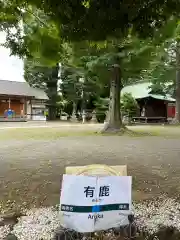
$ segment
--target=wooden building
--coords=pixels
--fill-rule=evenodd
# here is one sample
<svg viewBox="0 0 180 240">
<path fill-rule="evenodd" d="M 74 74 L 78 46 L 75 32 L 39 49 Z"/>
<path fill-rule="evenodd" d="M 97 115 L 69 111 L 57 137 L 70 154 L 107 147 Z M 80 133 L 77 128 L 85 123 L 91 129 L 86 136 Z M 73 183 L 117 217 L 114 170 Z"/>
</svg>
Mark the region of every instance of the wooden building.
<svg viewBox="0 0 180 240">
<path fill-rule="evenodd" d="M 151 89 L 151 83 L 145 82 L 141 83 L 139 83 L 132 85 L 127 86 L 122 89 L 122 93 L 120 94 L 129 93 L 135 98 L 138 103 L 139 107 L 139 109 L 136 115 L 134 118 L 135 121 L 146 122 L 164 122 L 171 119 L 175 117 L 175 99 L 171 97 L 171 96 L 167 94 L 167 95 L 154 94 Z"/>
<path fill-rule="evenodd" d="M 41 90 L 34 88 L 30 87 L 27 82 L 23 82 L 9 81 L 0 80 L 0 120 L 2 121 L 7 120 L 5 121 L 12 120 L 29 120 L 27 119 L 38 120 L 33 117 L 38 115 L 44 117 L 44 110 L 46 107 L 46 103 L 48 99 L 48 98 L 45 92 Z M 37 110 L 39 111 L 37 114 Z M 10 113 L 12 114 L 7 114 Z M 40 116 L 39 119 L 40 121 Z"/>
</svg>

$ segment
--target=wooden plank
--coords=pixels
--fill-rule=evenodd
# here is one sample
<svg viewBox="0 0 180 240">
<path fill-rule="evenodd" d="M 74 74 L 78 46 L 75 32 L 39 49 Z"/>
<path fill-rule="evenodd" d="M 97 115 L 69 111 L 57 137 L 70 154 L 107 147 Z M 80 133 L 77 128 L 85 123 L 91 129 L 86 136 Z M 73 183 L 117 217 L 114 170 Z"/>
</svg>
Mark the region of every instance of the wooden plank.
<svg viewBox="0 0 180 240">
<path fill-rule="evenodd" d="M 131 119 L 140 119 L 144 120 L 149 119 L 165 119 L 167 117 L 162 117 L 158 116 L 160 117 L 134 117 Z"/>
<path fill-rule="evenodd" d="M 89 175 L 91 176 L 96 175 L 113 176 L 127 176 L 127 165 L 119 165 L 111 166 L 100 164 L 93 164 L 95 165 L 78 166 L 66 167 L 66 174 L 79 175 Z"/>
</svg>

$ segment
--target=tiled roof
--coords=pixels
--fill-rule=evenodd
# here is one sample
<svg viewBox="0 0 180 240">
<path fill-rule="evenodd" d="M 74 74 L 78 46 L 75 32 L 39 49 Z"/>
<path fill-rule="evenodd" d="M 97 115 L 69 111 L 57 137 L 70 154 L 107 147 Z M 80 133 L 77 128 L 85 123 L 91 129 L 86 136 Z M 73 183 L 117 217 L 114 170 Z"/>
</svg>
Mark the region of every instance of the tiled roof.
<svg viewBox="0 0 180 240">
<path fill-rule="evenodd" d="M 38 99 L 47 100 L 48 98 L 48 97 L 44 91 L 42 90 L 30 87 L 28 83 L 26 82 L 9 81 L 5 80 L 0 80 L 0 95 L 6 95 L 23 96 L 30 97 Z"/>
<path fill-rule="evenodd" d="M 151 89 L 151 83 L 147 82 L 141 82 L 143 83 L 138 83 L 131 85 L 125 86 L 122 90 L 121 94 L 123 95 L 125 93 L 131 93 L 133 97 L 133 98 L 138 99 L 146 98 L 147 97 L 151 97 L 157 99 L 169 101 L 175 102 L 175 99 L 173 98 L 169 95 L 168 94 L 164 96 L 165 95 L 156 94 L 152 94 Z"/>
</svg>

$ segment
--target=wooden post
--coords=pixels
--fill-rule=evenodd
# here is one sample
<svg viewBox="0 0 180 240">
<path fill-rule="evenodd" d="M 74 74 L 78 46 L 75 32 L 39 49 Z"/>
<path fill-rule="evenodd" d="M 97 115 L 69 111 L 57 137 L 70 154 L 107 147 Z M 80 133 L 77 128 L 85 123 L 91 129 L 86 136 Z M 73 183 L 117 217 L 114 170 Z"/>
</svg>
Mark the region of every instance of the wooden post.
<svg viewBox="0 0 180 240">
<path fill-rule="evenodd" d="M 30 101 L 30 105 L 31 111 L 30 110 L 31 117 L 31 121 L 33 118 L 32 113 L 33 115 L 32 110 L 32 98 Z"/>
<path fill-rule="evenodd" d="M 24 98 L 24 102 L 23 107 L 24 117 L 28 118 L 27 117 L 27 100 L 28 99 Z"/>
<path fill-rule="evenodd" d="M 23 107 L 22 111 L 23 115 L 22 113 L 21 116 L 22 117 L 24 118 L 24 111 L 25 107 L 24 105 L 25 103 L 25 99 L 23 99 Z"/>
<path fill-rule="evenodd" d="M 9 101 L 8 99 L 9 106 L 8 106 L 10 110 L 11 106 L 11 99 L 9 97 Z"/>
</svg>

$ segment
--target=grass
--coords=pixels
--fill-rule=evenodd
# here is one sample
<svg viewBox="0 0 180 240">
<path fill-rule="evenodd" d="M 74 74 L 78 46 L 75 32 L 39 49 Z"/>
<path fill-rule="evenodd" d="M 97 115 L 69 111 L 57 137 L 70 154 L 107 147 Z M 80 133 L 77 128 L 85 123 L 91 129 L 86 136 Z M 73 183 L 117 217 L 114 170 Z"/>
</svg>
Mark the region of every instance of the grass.
<svg viewBox="0 0 180 240">
<path fill-rule="evenodd" d="M 72 130 L 64 130 L 56 128 L 25 128 L 27 129 L 20 128 L 18 129 L 11 129 L 1 130 L 0 133 L 0 140 L 8 140 L 12 139 L 21 140 L 31 140 L 29 139 L 38 140 L 55 140 L 61 137 L 76 136 L 87 136 L 96 135 L 96 133 L 90 130 L 82 130 L 80 131 L 76 130 L 70 131 Z"/>
<path fill-rule="evenodd" d="M 14 140 L 31 140 L 29 139 L 38 140 L 55 140 L 61 137 L 86 136 L 109 136 L 114 135 L 114 134 L 109 133 L 105 134 L 102 134 L 95 129 L 91 128 L 90 129 L 86 128 L 74 128 L 68 127 L 70 128 L 65 128 L 61 127 L 57 127 L 37 128 L 19 128 L 15 129 L 11 128 L 1 129 L 0 132 L 0 141 L 16 139 Z M 179 126 L 175 127 L 163 126 L 130 126 L 127 131 L 123 131 L 120 133 L 115 134 L 115 135 L 120 136 L 124 135 L 127 136 L 133 137 L 154 136 L 167 137 L 180 138 L 180 130 Z"/>
<path fill-rule="evenodd" d="M 114 135 L 119 136 L 125 135 L 124 136 L 136 137 L 149 136 L 153 135 L 142 131 L 131 131 L 123 132 L 115 134 L 107 133 L 109 134 L 101 134 L 101 133 L 94 130 L 70 130 L 72 129 L 66 130 L 55 128 L 38 128 L 40 129 L 34 128 L 30 128 L 32 129 L 12 129 L 0 130 L 0 141 L 11 140 L 56 140 L 62 137 L 71 137 L 80 136 L 78 137 L 92 136 L 96 137 L 97 136 L 110 136 Z"/>
<path fill-rule="evenodd" d="M 179 125 L 177 126 L 172 127 L 170 126 L 151 126 L 145 125 L 147 126 L 135 126 L 127 127 L 131 130 L 137 134 L 140 133 L 138 134 L 153 136 L 167 137 L 180 138 L 180 129 Z"/>
</svg>

